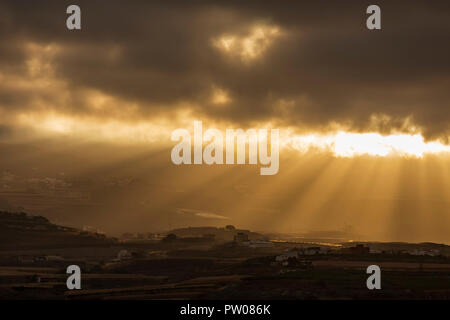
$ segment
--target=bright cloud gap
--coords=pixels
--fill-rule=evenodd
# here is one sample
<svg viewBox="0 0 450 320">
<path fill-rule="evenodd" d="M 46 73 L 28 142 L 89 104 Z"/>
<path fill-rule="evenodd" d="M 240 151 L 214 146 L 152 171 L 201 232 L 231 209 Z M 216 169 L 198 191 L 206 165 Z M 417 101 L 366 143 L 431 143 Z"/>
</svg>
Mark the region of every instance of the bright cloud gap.
<svg viewBox="0 0 450 320">
<path fill-rule="evenodd" d="M 385 135 L 376 132 L 358 133 L 343 131 L 338 131 L 330 133 L 295 134 L 288 129 L 280 128 L 280 147 L 296 150 L 303 154 L 310 152 L 325 152 L 330 153 L 337 157 L 375 156 L 380 157 L 396 156 L 403 157 L 421 158 L 428 154 L 450 154 L 450 146 L 438 141 L 426 141 L 420 133 L 400 133 Z M 22 126 L 31 127 L 42 133 L 56 135 L 68 135 L 85 139 L 130 144 L 141 144 L 170 143 L 170 135 L 173 130 L 192 120 L 188 114 L 182 120 L 178 119 L 171 124 L 166 121 L 143 122 L 137 123 L 127 123 L 119 121 L 98 121 L 98 119 L 80 119 L 52 114 L 45 116 L 22 115 L 18 120 Z M 261 124 L 261 128 L 268 127 Z"/>
<path fill-rule="evenodd" d="M 353 133 L 341 131 L 334 134 L 319 135 L 321 134 L 300 135 L 287 138 L 285 145 L 301 152 L 304 153 L 314 150 L 330 152 L 337 157 L 353 157 L 366 155 L 384 157 L 391 156 L 412 157 L 421 158 L 427 154 L 450 153 L 450 146 L 437 141 L 425 142 L 424 137 L 420 134 L 400 134 L 383 135 L 376 133 Z"/>
</svg>

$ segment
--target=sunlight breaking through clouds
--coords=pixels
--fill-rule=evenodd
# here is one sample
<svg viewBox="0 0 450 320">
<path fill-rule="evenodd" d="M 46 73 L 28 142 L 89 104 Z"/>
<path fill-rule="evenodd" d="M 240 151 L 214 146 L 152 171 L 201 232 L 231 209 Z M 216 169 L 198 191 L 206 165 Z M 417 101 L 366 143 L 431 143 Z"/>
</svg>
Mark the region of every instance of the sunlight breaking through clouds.
<svg viewBox="0 0 450 320">
<path fill-rule="evenodd" d="M 415 157 L 420 158 L 427 154 L 450 153 L 450 146 L 443 144 L 438 141 L 425 142 L 424 137 L 419 134 L 393 134 L 384 136 L 378 133 L 353 133 L 341 131 L 335 134 L 321 135 L 317 134 L 307 135 L 300 135 L 287 138 L 286 145 L 291 147 L 303 153 L 313 150 L 331 152 L 337 157 L 351 157 L 364 155 L 385 157 L 390 156 Z"/>
<path fill-rule="evenodd" d="M 223 35 L 213 40 L 213 45 L 226 54 L 239 56 L 244 61 L 252 60 L 262 55 L 272 43 L 274 39 L 280 35 L 280 30 L 278 26 L 258 25 L 250 29 L 247 35 L 243 36 L 233 35 Z"/>
<path fill-rule="evenodd" d="M 360 133 L 341 131 L 329 133 L 294 134 L 287 128 L 280 128 L 280 147 L 294 149 L 303 154 L 310 152 L 322 152 L 331 153 L 336 157 L 344 157 L 348 158 L 365 155 L 383 157 L 392 156 L 421 158 L 427 154 L 450 154 L 450 146 L 439 141 L 426 141 L 421 133 L 398 133 L 385 135 L 375 132 Z M 23 126 L 33 128 L 39 132 L 54 135 L 68 135 L 89 138 L 89 140 L 105 141 L 129 144 L 142 144 L 169 143 L 169 138 L 172 131 L 179 127 L 190 127 L 195 119 L 192 115 L 187 113 L 176 119 L 155 118 L 153 121 L 129 122 L 110 120 L 101 121 L 95 118 L 78 118 L 52 113 L 47 114 L 21 114 L 17 120 Z M 211 123 L 208 127 L 222 129 L 225 124 Z M 272 128 L 270 124 L 261 124 L 261 127 Z"/>
</svg>

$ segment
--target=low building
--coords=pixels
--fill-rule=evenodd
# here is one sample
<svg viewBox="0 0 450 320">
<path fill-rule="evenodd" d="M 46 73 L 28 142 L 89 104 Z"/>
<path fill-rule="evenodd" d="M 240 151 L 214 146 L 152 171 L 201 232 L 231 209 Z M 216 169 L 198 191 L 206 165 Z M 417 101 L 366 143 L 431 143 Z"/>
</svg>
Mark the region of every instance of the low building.
<svg viewBox="0 0 450 320">
<path fill-rule="evenodd" d="M 295 258 L 296 260 L 299 256 L 297 251 L 289 251 L 277 256 L 276 256 L 275 260 L 279 262 L 286 261 L 290 258 Z"/>
<path fill-rule="evenodd" d="M 127 250 L 124 249 L 119 251 L 117 256 L 117 260 L 121 261 L 128 260 L 132 259 L 132 254 Z"/>
<path fill-rule="evenodd" d="M 441 251 L 436 249 L 431 249 L 433 250 L 428 250 L 427 254 L 430 256 L 438 256 L 442 255 Z"/>
<path fill-rule="evenodd" d="M 407 252 L 411 255 L 418 256 L 438 256 L 441 254 L 439 250 L 425 250 L 415 249 L 414 250 Z"/>
</svg>

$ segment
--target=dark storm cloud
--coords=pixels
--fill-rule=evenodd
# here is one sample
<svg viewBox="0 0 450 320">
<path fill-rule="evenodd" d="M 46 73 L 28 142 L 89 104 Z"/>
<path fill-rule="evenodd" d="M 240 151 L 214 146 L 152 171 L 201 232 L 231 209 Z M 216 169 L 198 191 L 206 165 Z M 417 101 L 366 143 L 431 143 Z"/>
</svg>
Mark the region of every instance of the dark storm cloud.
<svg viewBox="0 0 450 320">
<path fill-rule="evenodd" d="M 367 1 L 276 1 L 76 1 L 82 7 L 82 31 L 70 32 L 65 27 L 65 8 L 73 1 L 3 1 L 0 5 L 0 68 L 19 74 L 23 69 L 26 53 L 20 43 L 58 44 L 62 48 L 51 60 L 57 77 L 68 82 L 70 90 L 92 88 L 122 99 L 139 103 L 141 116 L 151 116 L 155 110 L 175 109 L 178 102 L 188 102 L 201 114 L 240 122 L 275 119 L 291 124 L 312 126 L 325 125 L 331 121 L 350 124 L 357 129 L 367 128 L 371 114 L 387 114 L 393 118 L 393 126 L 407 116 L 423 127 L 427 136 L 448 135 L 450 115 L 449 101 L 450 69 L 450 3 L 446 1 L 376 1 L 382 10 L 382 31 L 370 31 L 365 28 Z M 212 40 L 224 34 L 246 35 L 254 24 L 277 25 L 282 32 L 259 57 L 246 64 L 239 57 L 225 54 L 212 45 Z M 232 101 L 224 108 L 215 108 L 210 104 L 209 97 L 214 86 L 225 89 Z M 14 96 L 28 96 L 2 90 L 0 98 L 1 108 L 13 108 L 27 104 Z M 77 108 L 55 104 L 72 112 L 89 112 L 89 108 Z M 287 102 L 287 107 L 279 108 L 280 101 Z"/>
</svg>

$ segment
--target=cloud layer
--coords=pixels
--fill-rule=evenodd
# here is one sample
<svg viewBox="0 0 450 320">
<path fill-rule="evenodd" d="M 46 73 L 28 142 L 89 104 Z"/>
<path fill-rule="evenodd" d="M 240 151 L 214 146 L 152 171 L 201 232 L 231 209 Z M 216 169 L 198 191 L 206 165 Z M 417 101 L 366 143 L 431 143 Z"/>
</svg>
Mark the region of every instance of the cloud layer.
<svg viewBox="0 0 450 320">
<path fill-rule="evenodd" d="M 244 125 L 252 121 L 273 121 L 286 125 L 317 130 L 336 123 L 358 130 L 375 129 L 379 131 L 405 130 L 405 120 L 420 127 L 427 138 L 447 138 L 449 134 L 450 68 L 450 4 L 446 1 L 410 1 L 406 2 L 378 1 L 382 11 L 382 31 L 370 31 L 365 28 L 365 10 L 368 4 L 363 1 L 347 1 L 345 5 L 328 1 L 301 2 L 211 1 L 168 2 L 162 1 L 135 1 L 125 4 L 121 1 L 78 1 L 82 11 L 82 30 L 78 32 L 68 31 L 65 26 L 67 1 L 44 1 L 34 5 L 20 1 L 3 1 L 0 5 L 0 111 L 5 117 L 26 112 L 56 112 L 80 117 L 144 119 L 152 119 L 155 115 L 168 114 L 187 108 L 198 117 L 222 119 Z M 101 106 L 101 99 L 108 99 L 106 105 Z"/>
</svg>

